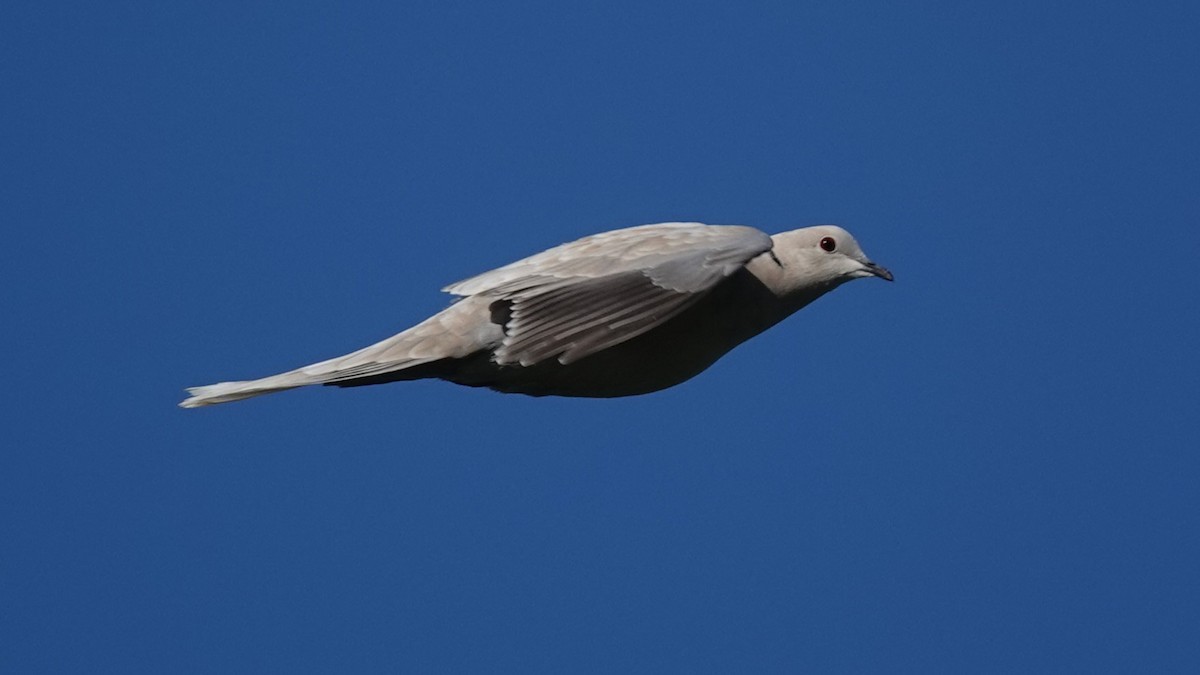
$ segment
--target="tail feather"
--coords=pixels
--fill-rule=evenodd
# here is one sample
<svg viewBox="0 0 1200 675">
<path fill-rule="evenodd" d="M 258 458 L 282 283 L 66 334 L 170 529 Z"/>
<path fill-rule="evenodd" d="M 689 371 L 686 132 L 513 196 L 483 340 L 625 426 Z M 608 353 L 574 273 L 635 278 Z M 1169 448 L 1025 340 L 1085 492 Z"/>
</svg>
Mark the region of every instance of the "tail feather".
<svg viewBox="0 0 1200 675">
<path fill-rule="evenodd" d="M 441 357 L 400 359 L 389 361 L 363 361 L 356 359 L 362 352 L 356 353 L 314 364 L 295 370 L 255 380 L 223 382 L 210 385 L 186 388 L 191 397 L 178 404 L 184 408 L 193 408 L 241 400 L 253 397 L 315 384 L 342 384 L 355 379 L 399 371 L 436 360 Z"/>
<path fill-rule="evenodd" d="M 193 408 L 235 401 L 275 392 L 288 390 L 303 385 L 281 386 L 272 386 L 264 384 L 262 380 L 234 381 L 187 388 L 190 397 L 178 404 L 182 408 Z"/>
<path fill-rule="evenodd" d="M 502 337 L 499 327 L 489 324 L 486 310 L 488 299 L 465 299 L 408 330 L 357 351 L 290 371 L 256 380 L 225 382 L 186 389 L 191 396 L 179 404 L 186 409 L 240 400 L 252 397 L 314 384 L 353 386 L 364 383 L 435 376 L 427 369 L 419 368 L 403 375 L 398 372 L 442 360 L 463 357 Z"/>
</svg>

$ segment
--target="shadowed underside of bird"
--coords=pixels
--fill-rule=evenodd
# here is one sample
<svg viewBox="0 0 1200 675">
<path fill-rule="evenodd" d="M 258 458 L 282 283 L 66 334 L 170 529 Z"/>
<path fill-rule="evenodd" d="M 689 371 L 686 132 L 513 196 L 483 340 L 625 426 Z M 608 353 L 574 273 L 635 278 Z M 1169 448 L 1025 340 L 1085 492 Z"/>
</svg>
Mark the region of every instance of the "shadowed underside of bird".
<svg viewBox="0 0 1200 675">
<path fill-rule="evenodd" d="M 868 260 L 849 233 L 835 226 L 817 226 L 769 236 L 751 227 L 665 223 L 611 231 L 571 242 L 445 288 L 460 299 L 441 312 L 399 334 L 352 353 L 265 378 L 194 387 L 181 407 L 213 405 L 308 385 L 357 386 L 423 378 L 438 378 L 461 384 L 537 396 L 617 397 L 647 393 L 678 384 L 698 374 L 734 347 L 846 281 L 871 275 L 891 280 L 891 273 Z"/>
</svg>

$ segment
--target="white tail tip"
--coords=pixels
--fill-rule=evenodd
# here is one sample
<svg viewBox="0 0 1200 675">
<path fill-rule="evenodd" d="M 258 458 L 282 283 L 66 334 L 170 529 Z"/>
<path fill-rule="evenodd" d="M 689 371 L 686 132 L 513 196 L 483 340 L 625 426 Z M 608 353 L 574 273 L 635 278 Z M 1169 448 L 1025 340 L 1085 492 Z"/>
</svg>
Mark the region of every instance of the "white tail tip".
<svg viewBox="0 0 1200 675">
<path fill-rule="evenodd" d="M 276 386 L 266 385 L 259 381 L 241 381 L 239 382 L 224 382 L 211 385 L 187 388 L 190 397 L 179 403 L 181 408 L 193 408 L 235 401 L 284 390 L 295 388 L 295 386 Z"/>
</svg>

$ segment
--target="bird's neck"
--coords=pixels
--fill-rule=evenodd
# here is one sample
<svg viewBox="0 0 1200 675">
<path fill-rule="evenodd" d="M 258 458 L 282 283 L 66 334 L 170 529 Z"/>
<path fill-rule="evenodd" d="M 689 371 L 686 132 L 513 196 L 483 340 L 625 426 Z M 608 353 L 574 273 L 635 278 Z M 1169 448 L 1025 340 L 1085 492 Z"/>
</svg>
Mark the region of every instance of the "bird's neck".
<svg viewBox="0 0 1200 675">
<path fill-rule="evenodd" d="M 769 252 L 752 259 L 745 267 L 778 299 L 777 311 L 781 314 L 780 320 L 804 307 L 840 284 L 836 282 L 815 283 L 787 268 L 786 264 L 774 257 Z"/>
</svg>

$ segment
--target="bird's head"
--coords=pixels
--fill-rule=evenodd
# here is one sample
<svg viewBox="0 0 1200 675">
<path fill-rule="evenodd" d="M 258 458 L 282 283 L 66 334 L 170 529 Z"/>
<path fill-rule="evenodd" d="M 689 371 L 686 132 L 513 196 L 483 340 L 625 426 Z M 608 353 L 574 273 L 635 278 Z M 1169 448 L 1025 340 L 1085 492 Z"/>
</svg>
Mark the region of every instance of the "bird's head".
<svg viewBox="0 0 1200 675">
<path fill-rule="evenodd" d="M 828 290 L 849 280 L 873 276 L 892 281 L 893 277 L 890 271 L 872 262 L 863 252 L 856 240 L 844 229 L 831 225 L 822 225 L 794 230 L 773 235 L 774 247 L 772 252 L 780 268 L 781 279 L 785 292 L 820 289 Z"/>
</svg>

